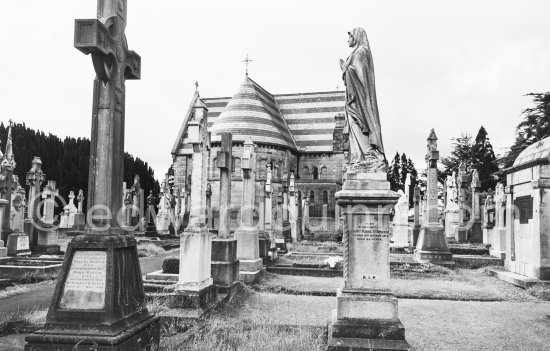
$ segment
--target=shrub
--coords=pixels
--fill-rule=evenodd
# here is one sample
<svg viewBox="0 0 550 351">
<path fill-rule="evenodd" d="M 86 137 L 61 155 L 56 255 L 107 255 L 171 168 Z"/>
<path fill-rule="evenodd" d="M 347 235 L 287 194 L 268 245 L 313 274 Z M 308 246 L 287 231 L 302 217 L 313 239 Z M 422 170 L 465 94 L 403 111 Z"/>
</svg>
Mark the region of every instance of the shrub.
<svg viewBox="0 0 550 351">
<path fill-rule="evenodd" d="M 148 243 L 144 244 L 139 244 L 137 248 L 139 257 L 147 257 L 156 256 L 161 254 L 165 252 L 163 248 L 151 243 Z"/>
<path fill-rule="evenodd" d="M 544 284 L 535 284 L 527 289 L 528 292 L 532 295 L 542 300 L 546 301 L 550 301 L 550 285 Z"/>
</svg>

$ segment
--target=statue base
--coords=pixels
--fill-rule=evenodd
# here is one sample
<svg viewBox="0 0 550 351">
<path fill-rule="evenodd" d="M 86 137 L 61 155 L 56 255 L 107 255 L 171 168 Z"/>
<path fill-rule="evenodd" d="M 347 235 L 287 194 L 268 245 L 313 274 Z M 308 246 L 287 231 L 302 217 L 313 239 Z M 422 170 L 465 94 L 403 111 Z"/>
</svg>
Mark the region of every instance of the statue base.
<svg viewBox="0 0 550 351">
<path fill-rule="evenodd" d="M 87 350 L 92 348 L 96 350 L 154 350 L 158 348 L 160 335 L 159 318 L 149 312 L 146 305 L 140 265 L 137 254 L 136 243 L 133 235 L 123 235 L 113 230 L 106 234 L 88 233 L 77 236 L 69 243 L 48 313 L 44 328 L 26 337 L 25 351 L 62 350 Z"/>
<path fill-rule="evenodd" d="M 448 266 L 454 265 L 452 259 L 452 255 L 448 248 L 445 233 L 444 226 L 434 225 L 433 226 L 421 227 L 420 234 L 416 248 L 414 252 L 414 257 L 415 261 L 423 263 L 429 263 Z"/>
<path fill-rule="evenodd" d="M 216 238 L 212 240 L 211 263 L 211 275 L 213 279 L 213 283 L 216 285 L 218 294 L 227 294 L 232 295 L 237 290 L 239 271 L 239 261 L 237 258 L 237 240 L 233 238 L 224 239 Z"/>
<path fill-rule="evenodd" d="M 336 193 L 337 204 L 343 208 L 343 218 L 344 276 L 345 280 L 342 288 L 337 290 L 337 307 L 333 312 L 328 334 L 328 351 L 388 350 L 409 350 L 410 346 L 405 339 L 405 330 L 398 317 L 398 301 L 390 292 L 390 236 L 390 212 L 397 202 L 399 195 L 392 191 L 385 172 L 367 173 L 352 173 L 348 171 L 342 190 Z"/>
</svg>

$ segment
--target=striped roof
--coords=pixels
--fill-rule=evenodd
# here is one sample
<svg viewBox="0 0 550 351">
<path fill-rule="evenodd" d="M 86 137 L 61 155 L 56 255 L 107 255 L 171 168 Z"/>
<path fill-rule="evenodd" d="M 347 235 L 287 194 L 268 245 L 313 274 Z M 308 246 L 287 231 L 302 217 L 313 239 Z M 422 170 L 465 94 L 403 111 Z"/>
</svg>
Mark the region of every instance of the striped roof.
<svg viewBox="0 0 550 351">
<path fill-rule="evenodd" d="M 233 140 L 243 142 L 250 136 L 255 143 L 260 143 L 281 146 L 293 150 L 297 150 L 296 145 L 274 99 L 273 96 L 262 88 L 251 79 L 247 77 L 219 115 L 215 120 L 210 129 L 213 142 L 221 141 L 221 132 L 229 132 L 233 134 Z"/>
<path fill-rule="evenodd" d="M 212 142 L 220 141 L 219 132 L 233 132 L 233 140 L 244 141 L 246 136 L 251 136 L 255 142 L 280 146 L 294 150 L 305 152 L 333 152 L 333 134 L 335 127 L 335 115 L 344 113 L 345 92 L 327 92 L 272 95 L 251 79 L 247 77 L 233 97 L 211 98 L 201 98 L 208 109 L 208 121 L 209 128 L 212 133 Z"/>
</svg>

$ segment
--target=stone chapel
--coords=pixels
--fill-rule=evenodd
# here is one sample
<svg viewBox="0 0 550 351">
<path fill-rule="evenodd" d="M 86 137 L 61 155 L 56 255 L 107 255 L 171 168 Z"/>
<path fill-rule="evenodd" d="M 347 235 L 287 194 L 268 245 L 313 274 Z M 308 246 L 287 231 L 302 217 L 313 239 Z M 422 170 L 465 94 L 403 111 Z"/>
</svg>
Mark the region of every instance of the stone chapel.
<svg viewBox="0 0 550 351">
<path fill-rule="evenodd" d="M 272 94 L 247 76 L 232 97 L 201 98 L 197 90 L 191 101 L 172 149 L 174 176 L 174 188 L 189 194 L 192 166 L 192 145 L 187 142 L 188 134 L 187 126 L 198 109 L 206 110 L 208 131 L 211 135 L 211 147 L 208 163 L 208 181 L 211 185 L 212 193 L 212 210 L 216 218 L 219 198 L 219 170 L 216 166 L 216 155 L 221 143 L 220 132 L 230 132 L 233 136 L 232 152 L 234 160 L 231 201 L 233 211 L 239 211 L 242 191 L 241 176 L 241 161 L 245 139 L 250 135 L 256 146 L 257 161 L 256 168 L 256 192 L 260 192 L 265 182 L 268 164 L 273 172 L 273 206 L 282 200 L 281 191 L 291 172 L 295 174 L 297 190 L 301 193 L 301 199 L 309 199 L 309 217 L 322 217 L 323 204 L 327 205 L 327 216 L 333 219 L 335 215 L 335 193 L 341 189 L 344 161 L 344 143 L 343 132 L 345 121 L 345 91 L 337 91 L 291 94 Z"/>
</svg>

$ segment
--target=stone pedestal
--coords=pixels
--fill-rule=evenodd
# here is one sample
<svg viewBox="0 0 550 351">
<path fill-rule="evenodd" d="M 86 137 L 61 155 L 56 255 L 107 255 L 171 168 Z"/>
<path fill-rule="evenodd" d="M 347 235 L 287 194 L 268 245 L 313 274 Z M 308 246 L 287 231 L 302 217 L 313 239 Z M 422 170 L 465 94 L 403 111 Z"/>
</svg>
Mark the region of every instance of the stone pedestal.
<svg viewBox="0 0 550 351">
<path fill-rule="evenodd" d="M 85 214 L 83 213 L 76 213 L 75 215 L 74 213 L 74 218 L 73 229 L 79 230 L 83 230 L 85 227 L 86 222 L 85 219 Z"/>
<path fill-rule="evenodd" d="M 392 239 L 393 243 L 398 245 L 409 246 L 409 230 L 408 223 L 396 223 L 392 224 L 392 234 L 393 232 Z"/>
<path fill-rule="evenodd" d="M 389 221 L 390 213 L 399 196 L 391 190 L 386 173 L 348 173 L 341 191 L 336 193 L 337 204 L 342 206 L 345 219 L 343 235 L 344 257 L 344 284 L 337 292 L 337 308 L 333 311 L 332 322 L 329 327 L 328 350 L 409 350 L 410 348 L 406 340 L 403 325 L 399 322 L 397 300 L 390 292 L 390 254 Z"/>
<path fill-rule="evenodd" d="M 505 260 L 506 256 L 506 228 L 498 227 L 494 227 L 490 230 L 489 237 L 489 242 L 491 246 L 489 250 L 491 256 L 500 258 Z"/>
<path fill-rule="evenodd" d="M 21 233 L 13 233 L 8 236 L 6 245 L 7 251 L 8 256 L 21 256 L 30 255 L 31 253 L 29 246 L 29 238 L 27 234 Z"/>
<path fill-rule="evenodd" d="M 44 328 L 26 337 L 26 351 L 93 349 L 98 350 L 153 350 L 159 344 L 159 318 L 151 314 L 147 309 L 135 239 L 129 235 L 110 235 L 86 234 L 75 237 L 69 244 L 59 276 Z"/>
<path fill-rule="evenodd" d="M 238 243 L 237 250 L 237 258 L 239 261 L 239 280 L 247 284 L 251 284 L 256 282 L 262 271 L 263 265 L 263 261 L 259 256 L 258 229 L 254 227 L 240 226 L 235 232 L 235 237 Z"/>
<path fill-rule="evenodd" d="M 459 211 L 458 209 L 454 210 L 455 209 L 451 210 L 446 210 L 445 213 L 445 235 L 448 242 L 455 241 L 456 232 L 459 225 Z"/>
<path fill-rule="evenodd" d="M 4 247 L 4 243 L 1 239 L 0 242 L 0 257 L 6 257 L 7 255 L 7 249 L 8 248 Z"/>
<path fill-rule="evenodd" d="M 417 223 L 416 223 L 410 228 L 409 229 L 409 235 L 412 239 L 412 241 L 411 243 L 413 247 L 416 247 L 420 233 L 421 225 Z"/>
<path fill-rule="evenodd" d="M 428 226 L 424 226 L 421 228 L 419 237 L 414 254 L 415 261 L 425 263 L 430 263 L 444 265 L 453 265 L 452 255 L 448 248 L 445 236 L 445 230 L 443 226 L 436 224 L 428 223 Z"/>
<path fill-rule="evenodd" d="M 212 240 L 211 263 L 211 275 L 213 279 L 213 283 L 217 286 L 217 290 L 219 294 L 232 294 L 238 283 L 239 271 L 239 261 L 237 258 L 237 240 L 233 238 L 223 239 L 217 238 Z"/>
<path fill-rule="evenodd" d="M 483 231 L 482 224 L 481 220 L 477 219 L 475 219 L 472 224 L 472 225 L 467 234 L 468 236 L 468 241 L 471 243 L 483 243 Z"/>
<path fill-rule="evenodd" d="M 175 288 L 175 294 L 170 296 L 169 302 L 170 308 L 183 308 L 187 310 L 185 315 L 199 317 L 214 306 L 216 299 L 216 290 L 210 273 L 211 253 L 212 246 L 211 236 L 206 225 L 202 223 L 190 223 L 180 237 L 180 245 L 179 278 Z"/>
<path fill-rule="evenodd" d="M 50 254 L 60 254 L 60 245 L 58 245 L 58 233 L 56 229 L 50 228 L 36 228 L 35 232 L 37 237 L 37 244 L 32 250 L 33 253 Z"/>
</svg>

